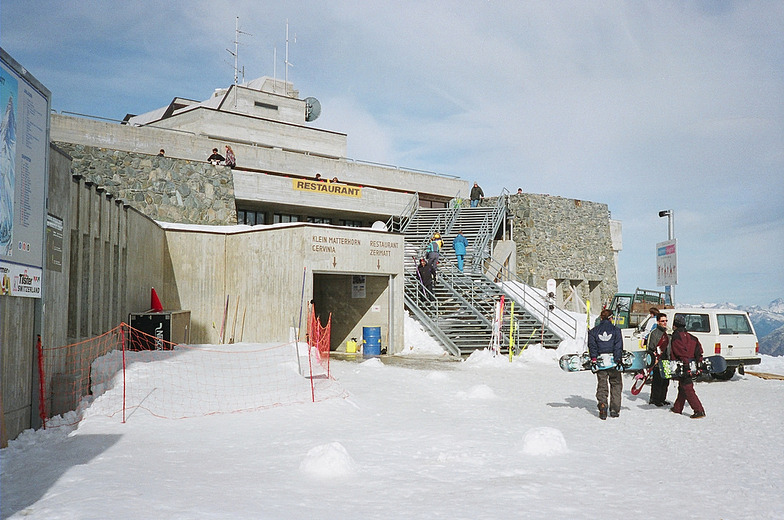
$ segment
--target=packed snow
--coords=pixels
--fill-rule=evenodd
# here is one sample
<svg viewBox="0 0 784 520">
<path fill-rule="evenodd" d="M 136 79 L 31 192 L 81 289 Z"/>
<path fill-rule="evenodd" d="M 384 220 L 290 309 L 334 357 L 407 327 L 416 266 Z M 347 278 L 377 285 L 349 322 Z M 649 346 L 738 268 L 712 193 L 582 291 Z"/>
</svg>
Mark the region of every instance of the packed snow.
<svg viewBox="0 0 784 520">
<path fill-rule="evenodd" d="M 708 416 L 698 421 L 647 404 L 648 387 L 637 396 L 630 395 L 631 378 L 625 375 L 621 417 L 599 421 L 594 397 L 596 378 L 591 372 L 565 373 L 555 362 L 560 354 L 581 349 L 577 340 L 553 352 L 531 344 L 514 360 L 482 350 L 461 362 L 448 357 L 410 318 L 406 321 L 405 355 L 376 358 L 332 358 L 331 370 L 343 397 L 268 408 L 259 411 L 166 420 L 137 409 L 124 423 L 116 416 L 86 413 L 78 426 L 24 432 L 1 451 L 2 518 L 59 519 L 203 519 L 335 519 L 442 518 L 446 519 L 557 518 L 781 518 L 784 505 L 780 484 L 784 478 L 784 452 L 779 441 L 784 427 L 784 381 L 737 375 L 730 381 L 698 383 L 696 389 Z M 784 375 L 784 358 L 765 356 L 755 371 Z M 676 389 L 672 384 L 667 398 L 675 399 Z"/>
</svg>

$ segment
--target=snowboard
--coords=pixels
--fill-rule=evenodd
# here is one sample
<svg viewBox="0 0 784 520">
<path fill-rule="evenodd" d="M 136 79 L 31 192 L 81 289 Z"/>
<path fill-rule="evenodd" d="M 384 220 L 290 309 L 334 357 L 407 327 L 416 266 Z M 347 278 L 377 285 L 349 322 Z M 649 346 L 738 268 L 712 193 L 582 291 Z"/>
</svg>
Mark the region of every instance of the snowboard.
<svg viewBox="0 0 784 520">
<path fill-rule="evenodd" d="M 630 391 L 632 395 L 637 395 L 640 393 L 646 382 L 652 379 L 652 372 L 658 369 L 658 366 L 661 356 L 657 348 L 657 353 L 652 361 L 651 365 L 645 368 L 637 374 L 635 375 L 633 384 L 632 385 Z"/>
<path fill-rule="evenodd" d="M 623 351 L 622 363 L 625 371 L 632 371 L 641 370 L 652 365 L 653 360 L 648 352 L 644 350 L 637 351 Z M 564 371 L 571 372 L 591 370 L 591 362 L 589 354 L 586 351 L 581 354 L 566 354 L 559 359 L 559 365 Z M 600 354 L 597 358 L 597 366 L 598 370 L 606 370 L 615 368 L 615 365 L 612 354 Z"/>
<path fill-rule="evenodd" d="M 694 372 L 698 370 L 712 374 L 724 372 L 727 368 L 727 363 L 725 357 L 718 355 L 704 357 L 699 364 L 694 361 L 690 362 L 686 368 L 684 368 L 684 363 L 680 361 L 668 360 L 661 360 L 658 364 L 658 368 L 662 377 L 668 379 L 678 378 L 684 376 L 687 370 Z"/>
</svg>

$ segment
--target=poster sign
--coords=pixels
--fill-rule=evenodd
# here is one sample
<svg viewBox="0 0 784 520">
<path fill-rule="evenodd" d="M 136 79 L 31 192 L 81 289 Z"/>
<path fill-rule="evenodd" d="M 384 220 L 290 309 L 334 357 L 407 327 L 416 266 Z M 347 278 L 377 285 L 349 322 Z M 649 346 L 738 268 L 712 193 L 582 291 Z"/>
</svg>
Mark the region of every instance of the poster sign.
<svg viewBox="0 0 784 520">
<path fill-rule="evenodd" d="M 657 286 L 668 286 L 677 285 L 677 266 L 676 239 L 672 239 L 664 242 L 657 243 L 657 257 L 656 261 L 657 269 Z"/>
<path fill-rule="evenodd" d="M 352 275 L 352 298 L 356 298 L 363 299 L 366 297 L 366 275 Z"/>
<path fill-rule="evenodd" d="M 41 273 L 44 259 L 45 195 L 47 182 L 48 126 L 50 93 L 3 51 L 0 70 L 0 258 L 2 294 L 40 298 Z"/>
</svg>

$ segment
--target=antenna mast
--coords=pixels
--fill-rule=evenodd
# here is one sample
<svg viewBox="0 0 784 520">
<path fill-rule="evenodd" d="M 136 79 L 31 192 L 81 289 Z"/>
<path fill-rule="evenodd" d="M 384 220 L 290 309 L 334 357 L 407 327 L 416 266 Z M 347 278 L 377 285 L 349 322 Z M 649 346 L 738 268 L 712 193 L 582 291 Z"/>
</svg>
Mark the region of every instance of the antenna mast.
<svg viewBox="0 0 784 520">
<path fill-rule="evenodd" d="M 285 60 L 284 62 L 285 66 L 285 72 L 284 77 L 286 93 L 284 94 L 289 95 L 288 86 L 288 68 L 294 66 L 288 61 L 289 39 L 289 24 L 287 18 L 286 23 L 286 37 Z M 294 41 L 296 44 L 296 34 L 294 37 Z"/>
<path fill-rule="evenodd" d="M 234 80 L 233 84 L 235 88 L 234 91 L 234 109 L 237 105 L 237 89 L 239 72 L 238 61 L 238 57 L 239 35 L 244 34 L 251 36 L 251 34 L 239 30 L 239 18 L 237 15 L 235 23 L 235 29 L 234 52 L 228 49 L 225 50 L 234 56 Z M 244 66 L 243 68 L 243 80 L 244 78 Z"/>
</svg>

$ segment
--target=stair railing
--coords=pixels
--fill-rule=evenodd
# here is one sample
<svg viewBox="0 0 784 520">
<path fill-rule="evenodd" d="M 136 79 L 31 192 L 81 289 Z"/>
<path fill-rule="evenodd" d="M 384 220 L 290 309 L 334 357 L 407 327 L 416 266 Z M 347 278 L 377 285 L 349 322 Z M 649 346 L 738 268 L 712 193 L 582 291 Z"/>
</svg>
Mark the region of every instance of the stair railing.
<svg viewBox="0 0 784 520">
<path fill-rule="evenodd" d="M 499 263 L 490 257 L 485 263 L 492 265 L 492 269 L 497 269 L 501 277 L 500 285 L 503 291 L 522 305 L 534 316 L 541 321 L 547 321 L 552 331 L 563 339 L 575 339 L 577 334 L 577 319 L 566 311 L 557 307 L 551 310 L 549 308 L 550 303 L 544 294 L 525 283 L 516 273 L 511 271 L 508 266 Z M 511 282 L 517 282 L 513 285 L 504 283 L 504 280 Z"/>
<path fill-rule="evenodd" d="M 415 192 L 410 201 L 402 211 L 400 215 L 394 215 L 389 218 L 386 224 L 388 231 L 404 233 L 409 223 L 413 218 L 419 207 L 419 199 L 418 192 Z"/>
</svg>

